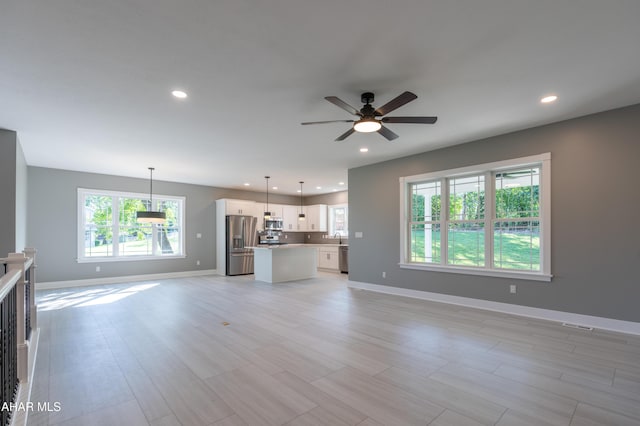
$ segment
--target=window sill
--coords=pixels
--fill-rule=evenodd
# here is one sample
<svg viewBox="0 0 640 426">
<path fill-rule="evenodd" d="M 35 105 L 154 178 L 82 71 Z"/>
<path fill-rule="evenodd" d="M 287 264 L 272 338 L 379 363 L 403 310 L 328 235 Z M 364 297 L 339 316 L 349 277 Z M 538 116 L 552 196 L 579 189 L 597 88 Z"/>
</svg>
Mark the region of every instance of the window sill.
<svg viewBox="0 0 640 426">
<path fill-rule="evenodd" d="M 98 263 L 112 262 L 116 262 L 145 261 L 164 260 L 173 259 L 182 259 L 186 258 L 186 255 L 176 255 L 172 256 L 131 256 L 109 257 L 102 257 L 80 258 L 76 259 L 77 263 Z"/>
<path fill-rule="evenodd" d="M 461 274 L 483 276 L 488 276 L 536 281 L 551 282 L 553 275 L 536 272 L 493 270 L 474 268 L 450 266 L 433 265 L 410 263 L 399 263 L 400 268 L 405 269 L 421 270 L 426 271 L 440 272 Z"/>
</svg>

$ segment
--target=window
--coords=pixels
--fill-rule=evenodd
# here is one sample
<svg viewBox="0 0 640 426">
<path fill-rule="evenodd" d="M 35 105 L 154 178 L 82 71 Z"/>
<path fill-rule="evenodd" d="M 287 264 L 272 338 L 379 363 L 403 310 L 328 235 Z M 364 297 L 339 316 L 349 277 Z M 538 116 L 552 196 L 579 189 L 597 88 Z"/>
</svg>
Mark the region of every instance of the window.
<svg viewBox="0 0 640 426">
<path fill-rule="evenodd" d="M 493 263 L 495 268 L 540 271 L 540 167 L 531 167 L 495 173 L 495 218 L 493 222 L 493 243 L 494 249 Z"/>
<path fill-rule="evenodd" d="M 405 268 L 420 269 L 543 280 L 550 281 L 550 154 L 536 156 L 415 176 L 401 178 L 402 202 L 401 208 L 402 226 L 401 238 L 402 250 L 400 265 Z"/>
<path fill-rule="evenodd" d="M 411 241 L 410 256 L 410 262 L 419 262 L 440 263 L 440 210 L 441 202 L 440 181 L 434 181 L 428 182 L 417 183 L 411 186 L 411 196 L 412 194 L 411 206 L 410 243 Z"/>
<path fill-rule="evenodd" d="M 466 266 L 484 266 L 485 262 L 485 178 L 484 174 L 465 177 L 456 177 L 447 179 L 449 194 L 448 200 L 447 241 L 447 264 Z"/>
<path fill-rule="evenodd" d="M 141 194 L 83 189 L 78 189 L 78 261 L 136 260 L 172 257 L 184 257 L 184 197 L 154 196 L 152 206 L 147 195 Z M 162 225 L 137 223 L 136 212 L 140 210 L 148 210 L 165 211 L 168 220 Z"/>
<path fill-rule="evenodd" d="M 340 205 L 331 205 L 328 207 L 329 219 L 329 235 L 332 236 L 339 235 L 344 237 L 348 237 L 348 204 L 342 204 Z"/>
</svg>

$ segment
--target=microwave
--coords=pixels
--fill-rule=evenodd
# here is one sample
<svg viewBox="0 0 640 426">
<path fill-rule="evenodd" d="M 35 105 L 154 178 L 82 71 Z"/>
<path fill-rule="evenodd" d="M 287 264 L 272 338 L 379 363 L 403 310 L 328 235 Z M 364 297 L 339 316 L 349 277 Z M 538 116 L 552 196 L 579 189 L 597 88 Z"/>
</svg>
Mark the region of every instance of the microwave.
<svg viewBox="0 0 640 426">
<path fill-rule="evenodd" d="M 269 230 L 276 231 L 282 231 L 283 229 L 283 219 L 281 218 L 275 218 L 273 217 L 269 219 L 265 219 L 264 223 L 264 227 L 265 231 Z"/>
</svg>

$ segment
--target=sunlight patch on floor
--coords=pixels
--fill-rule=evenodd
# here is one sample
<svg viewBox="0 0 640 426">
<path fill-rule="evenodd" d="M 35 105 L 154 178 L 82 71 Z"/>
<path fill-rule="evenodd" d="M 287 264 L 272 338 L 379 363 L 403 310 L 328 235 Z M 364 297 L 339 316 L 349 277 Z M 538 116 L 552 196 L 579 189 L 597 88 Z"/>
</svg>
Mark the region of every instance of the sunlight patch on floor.
<svg viewBox="0 0 640 426">
<path fill-rule="evenodd" d="M 39 298 L 37 302 L 39 311 L 47 311 L 63 309 L 69 307 L 85 307 L 113 303 L 140 292 L 150 289 L 159 285 L 159 283 L 148 283 L 135 285 L 124 288 L 103 288 L 89 289 L 78 292 L 65 291 L 47 294 Z"/>
</svg>

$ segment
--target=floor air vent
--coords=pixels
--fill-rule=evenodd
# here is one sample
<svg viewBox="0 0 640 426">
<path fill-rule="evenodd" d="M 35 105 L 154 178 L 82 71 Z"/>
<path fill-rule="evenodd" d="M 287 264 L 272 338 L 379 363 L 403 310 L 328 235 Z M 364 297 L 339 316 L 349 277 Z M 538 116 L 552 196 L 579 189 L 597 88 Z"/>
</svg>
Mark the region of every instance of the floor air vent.
<svg viewBox="0 0 640 426">
<path fill-rule="evenodd" d="M 566 323 L 562 323 L 562 326 L 567 327 L 583 330 L 592 331 L 594 327 L 590 327 L 576 324 Z"/>
</svg>

